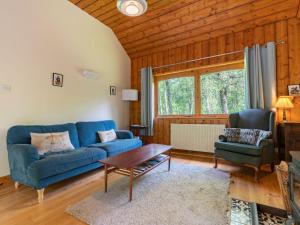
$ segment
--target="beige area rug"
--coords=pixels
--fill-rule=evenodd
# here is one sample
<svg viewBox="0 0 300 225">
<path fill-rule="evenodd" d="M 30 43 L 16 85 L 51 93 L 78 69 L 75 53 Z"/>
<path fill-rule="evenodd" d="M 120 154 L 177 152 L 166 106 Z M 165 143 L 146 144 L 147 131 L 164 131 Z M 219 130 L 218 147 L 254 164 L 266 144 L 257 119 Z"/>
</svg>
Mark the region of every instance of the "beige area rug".
<svg viewBox="0 0 300 225">
<path fill-rule="evenodd" d="M 228 211 L 230 202 L 228 197 L 229 179 L 229 174 L 215 169 L 183 164 L 171 164 L 171 171 L 167 173 L 167 162 L 155 169 L 151 172 L 136 180 L 134 184 L 133 197 L 133 201 L 128 203 L 128 177 L 122 177 L 114 182 L 108 182 L 108 193 L 104 193 L 102 189 L 94 193 L 77 203 L 68 207 L 66 212 L 91 225 L 217 225 L 228 224 Z"/>
</svg>

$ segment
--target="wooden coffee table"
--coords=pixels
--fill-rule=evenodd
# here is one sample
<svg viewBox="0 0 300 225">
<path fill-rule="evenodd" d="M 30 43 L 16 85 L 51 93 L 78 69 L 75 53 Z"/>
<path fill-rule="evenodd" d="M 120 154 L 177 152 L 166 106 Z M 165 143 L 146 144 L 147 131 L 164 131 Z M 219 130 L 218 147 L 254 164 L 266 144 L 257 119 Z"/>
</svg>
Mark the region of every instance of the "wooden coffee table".
<svg viewBox="0 0 300 225">
<path fill-rule="evenodd" d="M 107 186 L 108 174 L 112 172 L 119 174 L 124 175 L 129 177 L 129 201 L 133 200 L 132 199 L 133 184 L 133 180 L 145 174 L 161 164 L 168 161 L 168 171 L 170 171 L 171 155 L 171 151 L 172 147 L 167 145 L 154 144 L 150 144 L 139 148 L 110 157 L 99 161 L 104 164 L 105 168 L 105 192 L 107 192 Z"/>
</svg>

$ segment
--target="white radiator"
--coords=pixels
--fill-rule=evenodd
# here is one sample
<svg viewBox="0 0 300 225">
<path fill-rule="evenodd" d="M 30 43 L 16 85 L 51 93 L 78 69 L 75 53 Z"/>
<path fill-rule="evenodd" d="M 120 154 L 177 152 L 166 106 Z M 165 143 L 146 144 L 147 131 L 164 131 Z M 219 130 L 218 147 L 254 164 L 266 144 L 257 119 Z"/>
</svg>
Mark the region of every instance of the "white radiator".
<svg viewBox="0 0 300 225">
<path fill-rule="evenodd" d="M 218 140 L 218 136 L 224 133 L 225 124 L 171 124 L 171 144 L 175 149 L 186 150 L 198 151 L 205 152 L 214 152 L 214 141 Z"/>
</svg>

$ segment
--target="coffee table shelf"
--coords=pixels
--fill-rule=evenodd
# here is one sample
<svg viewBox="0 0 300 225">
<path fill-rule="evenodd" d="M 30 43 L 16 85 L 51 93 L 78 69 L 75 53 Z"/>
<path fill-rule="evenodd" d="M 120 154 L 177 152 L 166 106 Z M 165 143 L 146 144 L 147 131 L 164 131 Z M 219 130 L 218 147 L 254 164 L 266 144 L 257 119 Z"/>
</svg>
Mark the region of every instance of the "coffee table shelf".
<svg viewBox="0 0 300 225">
<path fill-rule="evenodd" d="M 162 154 L 150 160 L 134 168 L 133 167 L 133 172 L 134 178 L 136 178 L 143 175 L 144 174 L 155 168 L 161 164 L 169 160 L 170 156 Z M 121 169 L 114 167 L 110 168 L 110 170 L 114 170 L 112 171 L 118 174 L 128 176 L 130 177 L 130 173 L 131 171 L 127 169 Z"/>
</svg>

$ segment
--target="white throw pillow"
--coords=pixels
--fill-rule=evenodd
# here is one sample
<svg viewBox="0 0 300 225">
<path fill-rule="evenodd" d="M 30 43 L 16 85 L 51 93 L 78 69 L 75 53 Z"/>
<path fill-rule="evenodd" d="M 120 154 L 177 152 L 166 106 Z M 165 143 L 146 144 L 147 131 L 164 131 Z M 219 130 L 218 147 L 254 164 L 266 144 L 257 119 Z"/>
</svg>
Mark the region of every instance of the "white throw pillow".
<svg viewBox="0 0 300 225">
<path fill-rule="evenodd" d="M 64 132 L 48 133 L 30 133 L 31 137 L 31 144 L 37 148 L 39 154 L 43 154 L 47 152 L 57 152 L 67 150 L 73 150 L 74 148 L 70 140 L 69 134 L 68 130 Z"/>
<path fill-rule="evenodd" d="M 112 130 L 104 131 L 98 131 L 98 134 L 100 139 L 102 143 L 107 142 L 109 142 L 117 139 L 117 136 L 115 131 L 113 130 L 115 129 L 110 129 Z"/>
</svg>

